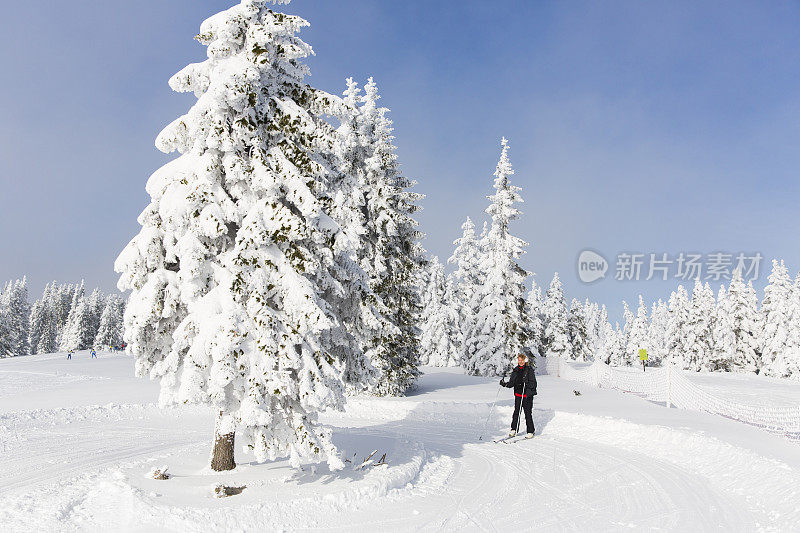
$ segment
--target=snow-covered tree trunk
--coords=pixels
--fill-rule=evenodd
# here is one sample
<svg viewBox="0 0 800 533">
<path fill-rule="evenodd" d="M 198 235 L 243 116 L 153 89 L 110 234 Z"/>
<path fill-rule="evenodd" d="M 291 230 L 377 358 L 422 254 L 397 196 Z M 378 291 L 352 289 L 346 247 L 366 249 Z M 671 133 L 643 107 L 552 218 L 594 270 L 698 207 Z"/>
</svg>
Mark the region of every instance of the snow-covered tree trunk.
<svg viewBox="0 0 800 533">
<path fill-rule="evenodd" d="M 235 455 L 235 424 L 232 419 L 223 412 L 220 412 L 215 422 L 214 437 L 211 461 L 211 468 L 215 471 L 227 471 L 236 468 Z"/>
</svg>

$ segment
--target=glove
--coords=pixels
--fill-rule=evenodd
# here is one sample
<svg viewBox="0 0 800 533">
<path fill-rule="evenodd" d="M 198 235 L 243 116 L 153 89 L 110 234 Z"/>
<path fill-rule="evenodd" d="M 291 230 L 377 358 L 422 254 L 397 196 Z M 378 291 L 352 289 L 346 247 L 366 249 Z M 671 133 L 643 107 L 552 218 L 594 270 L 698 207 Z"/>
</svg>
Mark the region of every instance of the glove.
<svg viewBox="0 0 800 533">
<path fill-rule="evenodd" d="M 501 378 L 500 382 L 500 386 L 505 387 L 506 385 L 506 383 L 505 378 Z"/>
</svg>

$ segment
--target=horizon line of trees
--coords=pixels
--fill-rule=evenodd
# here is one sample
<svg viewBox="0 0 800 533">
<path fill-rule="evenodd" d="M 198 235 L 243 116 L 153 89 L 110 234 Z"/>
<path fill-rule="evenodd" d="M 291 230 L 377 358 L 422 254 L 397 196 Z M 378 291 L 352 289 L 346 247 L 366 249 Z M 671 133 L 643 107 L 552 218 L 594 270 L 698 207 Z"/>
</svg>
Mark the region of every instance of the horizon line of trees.
<svg viewBox="0 0 800 533">
<path fill-rule="evenodd" d="M 0 357 L 8 357 L 66 351 L 84 350 L 89 348 L 100 349 L 121 345 L 123 341 L 123 316 L 126 301 L 118 294 L 105 294 L 96 288 L 87 297 L 84 280 L 78 284 L 50 282 L 44 289 L 42 296 L 31 305 L 28 292 L 27 277 L 9 281 L 0 290 Z"/>
<path fill-rule="evenodd" d="M 639 348 L 647 349 L 649 366 L 673 365 L 684 370 L 715 372 L 748 372 L 775 377 L 800 379 L 800 273 L 792 280 L 783 261 L 773 260 L 771 272 L 760 303 L 752 282 L 745 283 L 739 270 L 734 271 L 728 285 L 721 284 L 716 297 L 709 283 L 696 280 L 691 294 L 680 284 L 667 301 L 660 299 L 648 306 L 640 294 L 636 312 L 623 300 L 623 322 L 610 323 L 605 305 L 574 299 L 567 305 L 559 275 L 555 274 L 544 297 L 535 280 L 528 292 L 522 329 L 528 333 L 528 343 L 521 351 L 534 356 L 561 357 L 578 362 L 601 361 L 613 366 L 639 366 Z M 486 230 L 476 239 L 472 221 L 468 219 L 450 262 L 456 264 L 456 270 L 447 276 L 436 256 L 430 261 L 422 337 L 432 339 L 422 345 L 421 361 L 436 366 L 461 366 L 470 374 L 495 375 L 505 369 L 493 363 L 488 353 L 478 351 L 464 339 L 475 337 L 474 316 L 487 310 L 470 307 L 469 302 L 480 302 L 486 276 L 476 265 L 485 264 L 485 256 L 492 245 Z M 506 368 L 514 355 L 510 350 L 504 352 Z"/>
</svg>

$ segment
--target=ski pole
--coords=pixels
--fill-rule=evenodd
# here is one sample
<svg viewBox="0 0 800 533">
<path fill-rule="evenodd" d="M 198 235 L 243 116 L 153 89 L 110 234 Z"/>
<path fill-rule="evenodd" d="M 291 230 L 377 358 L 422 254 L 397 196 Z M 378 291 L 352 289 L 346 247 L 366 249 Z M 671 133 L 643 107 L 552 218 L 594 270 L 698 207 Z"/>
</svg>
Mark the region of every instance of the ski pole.
<svg viewBox="0 0 800 533">
<path fill-rule="evenodd" d="M 515 434 L 518 434 L 521 423 L 521 419 L 523 415 L 524 411 L 523 403 L 525 399 L 525 389 L 526 385 L 525 380 L 526 376 L 523 376 L 523 383 L 522 396 L 520 399 L 520 405 L 519 410 L 517 414 L 518 417 L 517 426 L 515 430 Z"/>
<path fill-rule="evenodd" d="M 484 429 L 482 433 L 479 438 L 479 442 L 482 439 L 486 432 L 488 428 L 488 424 L 490 420 L 491 416 L 492 413 L 502 387 L 498 387 L 497 393 L 493 403 L 492 404 L 488 415 L 487 418 Z"/>
</svg>

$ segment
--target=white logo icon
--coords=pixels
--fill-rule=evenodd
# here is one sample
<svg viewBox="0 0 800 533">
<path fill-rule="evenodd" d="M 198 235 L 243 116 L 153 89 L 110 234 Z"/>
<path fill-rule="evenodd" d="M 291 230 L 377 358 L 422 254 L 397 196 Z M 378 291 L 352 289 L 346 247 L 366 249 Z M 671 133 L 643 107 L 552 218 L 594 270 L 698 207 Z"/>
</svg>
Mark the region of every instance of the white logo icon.
<svg viewBox="0 0 800 533">
<path fill-rule="evenodd" d="M 591 283 L 599 279 L 604 278 L 608 268 L 608 262 L 602 255 L 590 250 L 583 250 L 578 257 L 578 271 L 579 279 L 585 283 Z"/>
</svg>

